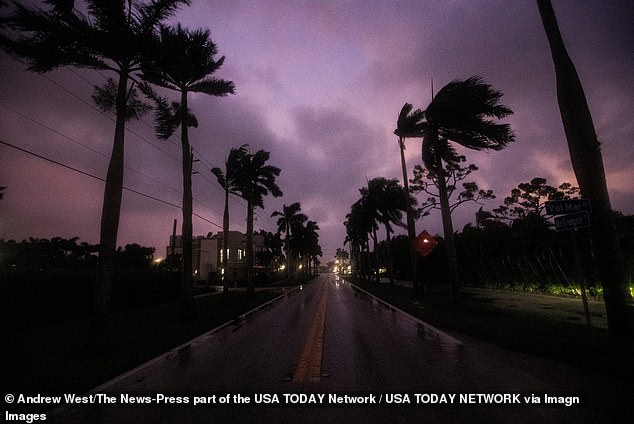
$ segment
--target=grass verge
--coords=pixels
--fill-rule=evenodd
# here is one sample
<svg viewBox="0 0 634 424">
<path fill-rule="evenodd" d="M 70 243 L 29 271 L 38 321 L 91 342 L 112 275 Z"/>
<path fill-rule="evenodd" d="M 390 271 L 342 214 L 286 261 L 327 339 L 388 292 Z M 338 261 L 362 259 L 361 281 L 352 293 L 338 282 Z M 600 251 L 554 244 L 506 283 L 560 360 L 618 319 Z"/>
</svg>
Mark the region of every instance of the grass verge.
<svg viewBox="0 0 634 424">
<path fill-rule="evenodd" d="M 4 328 L 2 368 L 2 383 L 7 389 L 6 393 L 82 393 L 117 376 L 218 326 L 232 320 L 266 302 L 276 297 L 278 293 L 270 291 L 259 291 L 250 297 L 243 292 L 235 291 L 227 298 L 222 295 L 212 295 L 195 299 L 195 307 L 198 317 L 191 321 L 183 322 L 178 319 L 178 303 L 174 301 L 150 305 L 113 313 L 110 322 L 111 341 L 105 349 L 88 353 L 84 348 L 89 323 L 88 319 L 67 320 L 58 322 L 33 324 L 19 329 Z"/>
<path fill-rule="evenodd" d="M 415 299 L 411 288 L 372 283 L 352 277 L 350 281 L 354 284 L 416 317 L 446 332 L 464 334 L 512 350 L 570 363 L 580 367 L 614 375 L 616 377 L 631 380 L 634 376 L 634 341 L 618 342 L 610 338 L 600 311 L 602 304 L 593 304 L 593 318 L 598 325 L 588 329 L 582 316 L 577 316 L 569 310 L 569 299 L 552 297 L 547 303 L 544 299 L 550 296 L 513 293 L 490 290 L 475 291 L 466 289 L 455 303 L 445 294 L 433 292 L 430 299 Z"/>
</svg>

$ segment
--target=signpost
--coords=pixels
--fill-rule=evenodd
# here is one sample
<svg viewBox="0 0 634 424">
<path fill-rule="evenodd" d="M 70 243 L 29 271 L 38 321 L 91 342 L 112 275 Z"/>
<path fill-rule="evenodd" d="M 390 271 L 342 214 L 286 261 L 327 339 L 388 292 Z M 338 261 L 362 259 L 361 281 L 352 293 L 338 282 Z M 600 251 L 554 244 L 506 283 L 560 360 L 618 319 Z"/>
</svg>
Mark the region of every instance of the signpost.
<svg viewBox="0 0 634 424">
<path fill-rule="evenodd" d="M 580 256 L 578 242 L 576 234 L 578 229 L 591 227 L 590 220 L 591 204 L 588 199 L 566 199 L 568 200 L 546 201 L 545 205 L 547 215 L 556 215 L 554 220 L 556 231 L 566 231 L 573 230 L 570 234 L 580 286 L 586 323 L 588 327 L 591 327 L 591 321 L 585 288 L 584 277 Z"/>
</svg>

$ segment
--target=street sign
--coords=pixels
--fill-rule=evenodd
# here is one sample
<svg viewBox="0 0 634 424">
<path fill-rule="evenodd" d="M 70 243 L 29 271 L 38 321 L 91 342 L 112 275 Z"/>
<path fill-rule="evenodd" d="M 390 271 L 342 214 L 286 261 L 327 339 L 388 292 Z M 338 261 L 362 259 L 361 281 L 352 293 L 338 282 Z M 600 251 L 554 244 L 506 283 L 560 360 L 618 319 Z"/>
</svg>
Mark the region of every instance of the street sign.
<svg viewBox="0 0 634 424">
<path fill-rule="evenodd" d="M 547 215 L 559 215 L 570 214 L 584 211 L 591 212 L 591 205 L 589 199 L 570 199 L 566 200 L 548 201 L 545 204 L 546 210 Z"/>
<path fill-rule="evenodd" d="M 589 215 L 587 211 L 580 211 L 582 212 L 571 213 L 555 217 L 554 219 L 556 231 L 562 231 L 590 227 L 590 222 Z"/>
</svg>

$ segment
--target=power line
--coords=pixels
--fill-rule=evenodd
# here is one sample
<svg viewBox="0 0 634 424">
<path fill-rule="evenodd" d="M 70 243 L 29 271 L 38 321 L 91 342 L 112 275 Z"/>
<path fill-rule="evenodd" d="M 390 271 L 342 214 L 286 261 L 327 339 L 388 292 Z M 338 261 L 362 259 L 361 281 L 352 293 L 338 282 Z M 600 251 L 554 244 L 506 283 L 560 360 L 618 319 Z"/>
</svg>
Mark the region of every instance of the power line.
<svg viewBox="0 0 634 424">
<path fill-rule="evenodd" d="M 45 74 L 37 74 L 57 87 L 108 119 L 114 122 L 114 118 L 70 90 L 60 83 L 54 80 Z M 35 123 L 68 140 L 92 151 L 108 159 L 107 155 L 68 136 L 13 109 L 4 105 L 0 105 L 6 109 Z M 181 164 L 181 159 L 174 157 L 169 153 L 159 148 L 147 139 L 126 126 L 125 130 L 135 136 L 155 149 Z M 44 157 L 9 144 L 3 143 L 18 149 L 72 170 L 97 179 L 104 181 L 103 179 Z M 175 191 L 179 192 L 179 190 L 167 185 L 160 181 L 133 168 L 126 166 L 126 168 L 162 185 Z M 67 66 L 65 68 L 89 85 L 94 87 L 93 83 L 72 68 Z M 216 189 L 222 190 L 218 183 L 210 179 L 204 174 L 201 173 L 204 179 Z M 203 163 L 211 169 L 212 167 L 209 162 L 197 153 L 197 155 Z M 128 191 L 134 192 L 140 195 L 151 198 L 152 197 L 143 193 L 124 187 Z M 155 128 L 143 119 L 139 119 L 140 122 L 153 129 Z M 244 207 L 247 205 L 236 198 L 231 199 Z M 198 215 L 194 214 L 200 218 L 214 225 L 218 226 L 217 224 Z M 155 198 L 153 199 L 179 208 L 181 207 Z M 276 226 L 266 214 L 264 216 L 271 225 Z M 100 72 L 97 73 L 105 80 L 108 78 Z M 15 59 L 20 63 L 25 64 L 21 59 Z M 194 199 L 197 203 L 202 204 Z"/>
<path fill-rule="evenodd" d="M 0 104 L 0 106 L 11 112 L 40 126 L 58 135 L 71 142 L 79 145 L 107 159 L 109 159 L 108 155 L 89 146 L 75 139 L 56 130 L 51 127 L 32 118 L 6 105 Z M 155 178 L 129 166 L 125 165 L 125 168 L 137 173 L 165 187 L 180 193 L 179 190 L 160 181 Z"/>
<path fill-rule="evenodd" d="M 105 182 L 105 179 L 87 172 L 46 157 L 7 142 L 3 140 L 0 140 L 0 144 L 2 144 L 28 154 L 70 170 L 100 181 Z M 127 187 L 123 185 L 123 189 L 130 192 L 167 205 L 182 209 L 179 205 L 170 202 Z M 219 228 L 223 228 L 220 225 L 196 213 L 191 213 L 195 216 Z"/>
<path fill-rule="evenodd" d="M 78 100 L 109 120 L 115 123 L 115 118 L 114 118 L 98 108 L 91 103 L 85 100 L 45 74 L 38 74 L 43 78 L 50 82 L 65 92 Z M 180 158 L 175 157 L 168 152 L 161 149 L 144 137 L 133 130 L 126 126 L 125 131 L 135 136 L 150 146 L 176 161 L 180 163 Z M 144 121 L 141 121 L 146 125 L 153 129 L 153 126 Z M 84 81 L 88 82 L 85 78 Z"/>
<path fill-rule="evenodd" d="M 108 119 L 114 122 L 114 118 L 102 111 L 91 103 L 86 101 L 76 94 L 69 90 L 61 84 L 55 81 L 45 74 L 38 74 L 56 86 L 77 99 Z M 91 148 L 86 146 L 71 138 L 62 134 L 51 128 L 34 120 L 27 116 L 7 107 L 11 111 L 44 127 L 61 136 L 85 147 L 107 158 L 108 156 Z M 180 164 L 182 159 L 173 156 L 167 152 L 159 148 L 149 141 L 126 126 L 126 131 L 134 135 L 162 153 L 176 161 Z M 215 188 L 222 191 L 218 183 L 210 179 L 204 174 L 199 172 L 201 176 Z M 69 66 L 64 68 L 66 68 L 92 87 L 94 85 Z M 163 183 L 132 168 L 128 168 L 158 183 L 178 192 L 178 190 L 168 186 Z M 213 167 L 201 154 L 195 152 L 197 157 L 210 169 Z M 144 124 L 154 130 L 153 126 L 142 119 L 138 119 Z M 247 205 L 237 199 L 232 199 L 245 208 Z M 104 80 L 108 80 L 106 76 L 99 72 L 99 74 Z M 23 64 L 25 63 L 18 59 Z"/>
</svg>

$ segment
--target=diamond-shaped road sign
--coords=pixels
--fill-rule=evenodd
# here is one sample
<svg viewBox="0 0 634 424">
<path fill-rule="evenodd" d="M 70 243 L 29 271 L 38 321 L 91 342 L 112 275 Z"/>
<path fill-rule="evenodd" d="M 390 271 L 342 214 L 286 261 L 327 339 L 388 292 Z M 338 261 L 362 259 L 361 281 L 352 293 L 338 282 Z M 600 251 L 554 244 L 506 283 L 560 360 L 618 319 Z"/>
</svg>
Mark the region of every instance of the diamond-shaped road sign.
<svg viewBox="0 0 634 424">
<path fill-rule="evenodd" d="M 414 248 L 421 256 L 425 257 L 438 245 L 438 241 L 425 230 L 423 230 L 416 238 L 414 242 Z"/>
</svg>

